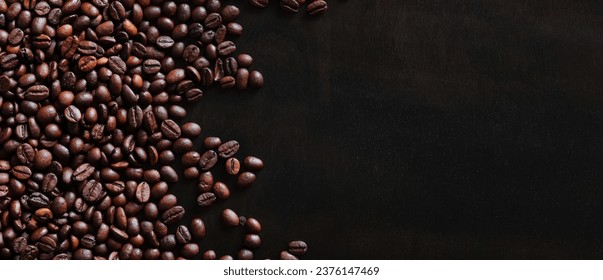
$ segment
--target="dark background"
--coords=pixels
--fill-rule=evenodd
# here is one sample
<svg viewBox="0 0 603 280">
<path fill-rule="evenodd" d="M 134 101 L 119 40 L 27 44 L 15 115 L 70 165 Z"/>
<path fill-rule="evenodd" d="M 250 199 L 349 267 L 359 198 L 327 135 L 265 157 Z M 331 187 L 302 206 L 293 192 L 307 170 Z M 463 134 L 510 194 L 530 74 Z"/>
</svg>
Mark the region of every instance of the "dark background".
<svg viewBox="0 0 603 280">
<path fill-rule="evenodd" d="M 256 10 L 241 2 L 244 36 L 237 41 L 238 51 L 250 53 L 256 59 L 253 68 L 261 70 L 267 80 L 264 88 L 254 92 L 209 92 L 188 118 L 201 121 L 205 136 L 216 135 L 224 140 L 237 139 L 242 145 L 239 157 L 251 154 L 262 158 L 266 165 L 252 189 L 234 191 L 233 198 L 207 211 L 191 204 L 189 214 L 203 217 L 208 225 L 208 239 L 201 243 L 202 249 L 214 249 L 220 254 L 237 254 L 243 230 L 219 229 L 219 211 L 228 206 L 242 215 L 259 218 L 263 225 L 263 246 L 255 252 L 258 258 L 275 258 L 290 240 L 303 239 L 310 245 L 305 259 L 586 259 L 603 258 L 603 94 L 603 2 L 571 0 L 523 1 L 388 0 L 329 1 L 329 11 L 320 18 L 284 14 L 275 3 L 265 10 Z M 180 191 L 195 196 L 194 186 Z"/>
</svg>

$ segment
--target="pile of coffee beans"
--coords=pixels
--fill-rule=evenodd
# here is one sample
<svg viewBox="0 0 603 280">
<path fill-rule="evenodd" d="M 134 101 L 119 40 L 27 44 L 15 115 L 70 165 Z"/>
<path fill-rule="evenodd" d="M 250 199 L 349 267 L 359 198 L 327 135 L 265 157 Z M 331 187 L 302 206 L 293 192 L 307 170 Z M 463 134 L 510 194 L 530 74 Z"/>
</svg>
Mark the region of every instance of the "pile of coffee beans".
<svg viewBox="0 0 603 280">
<path fill-rule="evenodd" d="M 252 259 L 254 249 L 261 245 L 261 224 L 256 218 L 240 216 L 232 209 L 223 209 L 222 220 L 228 226 L 246 228 L 242 249 L 234 256 L 228 255 L 219 256 L 210 248 L 201 249 L 198 242 L 205 237 L 206 227 L 199 210 L 230 197 L 230 187 L 213 176 L 212 170 L 222 165 L 228 176 L 236 176 L 236 187 L 246 188 L 252 185 L 264 164 L 258 157 L 238 157 L 239 144 L 236 140 L 223 141 L 217 137 L 204 137 L 204 151 L 194 151 L 193 146 L 203 129 L 195 122 L 181 123 L 188 113 L 183 104 L 198 102 L 209 87 L 245 89 L 263 87 L 264 79 L 260 72 L 252 69 L 253 57 L 239 52 L 233 40 L 243 32 L 243 27 L 235 21 L 241 13 L 236 6 L 223 4 L 220 0 L 89 0 L 0 0 L 0 259 Z M 186 180 L 198 182 L 197 209 L 184 209 L 169 187 Z M 306 252 L 308 246 L 302 241 L 292 241 L 287 251 L 280 252 L 280 259 L 295 259 Z M 317 15 L 327 10 L 327 2 L 308 0 L 307 13 Z M 297 12 L 306 0 L 281 0 L 280 5 L 286 12 Z M 188 211 L 199 213 L 188 225 L 181 220 Z M 264 8 L 269 4 L 269 0 L 249 0 L 252 6 Z M 184 168 L 178 171 L 173 167 L 178 161 Z"/>
</svg>

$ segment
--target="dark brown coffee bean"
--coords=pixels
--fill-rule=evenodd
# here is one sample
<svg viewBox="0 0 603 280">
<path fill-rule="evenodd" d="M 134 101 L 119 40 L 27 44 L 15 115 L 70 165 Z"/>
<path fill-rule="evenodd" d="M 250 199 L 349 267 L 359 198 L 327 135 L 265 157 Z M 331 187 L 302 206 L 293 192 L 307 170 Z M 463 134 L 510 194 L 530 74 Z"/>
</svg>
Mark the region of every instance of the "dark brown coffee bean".
<svg viewBox="0 0 603 280">
<path fill-rule="evenodd" d="M 200 250 L 199 245 L 195 243 L 187 243 L 182 247 L 181 252 L 182 256 L 186 258 L 192 258 L 198 254 L 199 254 Z"/>
<path fill-rule="evenodd" d="M 243 243 L 245 247 L 252 249 L 257 248 L 262 244 L 260 236 L 256 234 L 246 234 L 244 238 L 244 242 Z"/>
<path fill-rule="evenodd" d="M 49 236 L 42 236 L 38 242 L 38 247 L 40 250 L 40 251 L 48 253 L 52 252 L 57 248 L 57 244 L 55 240 L 54 240 Z"/>
<path fill-rule="evenodd" d="M 253 252 L 247 249 L 241 249 L 237 254 L 237 259 L 242 260 L 252 260 L 253 258 Z"/>
<path fill-rule="evenodd" d="M 96 58 L 93 56 L 85 56 L 81 58 L 80 58 L 78 62 L 78 66 L 80 71 L 85 72 L 89 72 L 93 70 L 96 66 L 97 65 Z"/>
<path fill-rule="evenodd" d="M 32 172 L 30 168 L 26 166 L 22 165 L 17 166 L 13 167 L 12 172 L 12 174 L 16 179 L 21 180 L 26 180 L 30 178 L 32 174 Z"/>
<path fill-rule="evenodd" d="M 237 71 L 235 78 L 236 80 L 236 85 L 239 90 L 246 90 L 249 84 L 249 71 L 245 68 L 239 68 Z"/>
<path fill-rule="evenodd" d="M 149 184 L 145 182 L 142 182 L 137 185 L 136 192 L 136 196 L 135 194 L 136 200 L 140 203 L 145 203 L 149 201 L 150 197 L 151 190 Z"/>
<path fill-rule="evenodd" d="M 166 77 L 166 82 L 169 84 L 175 84 L 183 80 L 186 76 L 184 69 L 178 68 L 169 72 Z"/>
<path fill-rule="evenodd" d="M 173 39 L 171 37 L 167 36 L 159 36 L 156 41 L 156 43 L 159 48 L 166 49 L 171 48 L 174 44 L 175 43 Z"/>
<path fill-rule="evenodd" d="M 295 241 L 291 241 L 288 246 L 289 246 L 288 252 L 291 253 L 291 254 L 296 256 L 300 256 L 306 253 L 307 249 L 307 245 L 304 241 L 300 241 L 299 240 Z"/>
<path fill-rule="evenodd" d="M 185 212 L 184 208 L 180 206 L 175 206 L 165 211 L 162 215 L 162 221 L 166 224 L 171 224 L 180 220 L 184 216 Z"/>
<path fill-rule="evenodd" d="M 210 192 L 207 192 L 200 194 L 197 200 L 198 205 L 202 206 L 203 207 L 207 207 L 213 204 L 216 200 L 216 196 L 214 193 Z"/>
<path fill-rule="evenodd" d="M 230 191 L 227 185 L 221 182 L 216 182 L 213 186 L 213 193 L 215 193 L 216 197 L 220 198 L 221 199 L 226 199 L 230 197 Z"/>
<path fill-rule="evenodd" d="M 217 13 L 211 13 L 205 18 L 204 22 L 204 26 L 209 29 L 213 29 L 219 26 L 222 22 L 222 17 Z"/>
<path fill-rule="evenodd" d="M 206 137 L 203 142 L 203 146 L 208 149 L 215 149 L 222 145 L 221 139 L 217 137 Z"/>
<path fill-rule="evenodd" d="M 247 156 L 244 160 L 244 164 L 248 169 L 256 171 L 261 170 L 264 166 L 264 164 L 262 160 L 256 157 L 251 156 Z"/>
<path fill-rule="evenodd" d="M 252 88 L 259 88 L 263 86 L 264 84 L 264 79 L 262 74 L 258 71 L 252 71 L 249 75 L 249 86 Z"/>
<path fill-rule="evenodd" d="M 94 166 L 88 163 L 84 163 L 74 170 L 73 175 L 73 180 L 77 182 L 81 182 L 87 179 L 93 174 L 95 170 Z"/>
<path fill-rule="evenodd" d="M 222 211 L 222 219 L 225 223 L 225 224 L 229 226 L 234 227 L 239 225 L 239 218 L 237 214 L 232 210 L 227 208 Z"/>
<path fill-rule="evenodd" d="M 186 226 L 182 225 L 180 225 L 176 230 L 175 236 L 178 243 L 183 244 L 185 244 L 191 241 L 192 237 L 192 236 L 189 230 Z"/>
<path fill-rule="evenodd" d="M 19 28 L 14 28 L 10 33 L 8 37 L 8 42 L 11 44 L 16 45 L 20 44 L 23 39 L 25 35 L 25 33 Z"/>
<path fill-rule="evenodd" d="M 82 196 L 86 201 L 91 202 L 95 202 L 99 200 L 103 195 L 103 190 L 102 185 L 101 183 L 94 180 L 87 181 L 84 185 L 82 192 Z"/>
<path fill-rule="evenodd" d="M 198 137 L 201 133 L 202 130 L 200 126 L 196 123 L 192 122 L 188 122 L 188 123 L 183 124 L 181 128 L 182 134 L 182 136 L 192 138 Z"/>
<path fill-rule="evenodd" d="M 297 0 L 280 0 L 280 7 L 285 11 L 291 13 L 297 13 L 300 6 L 300 5 Z"/>
<path fill-rule="evenodd" d="M 169 119 L 166 120 L 161 123 L 161 131 L 166 138 L 174 140 L 181 136 L 181 130 L 179 126 L 173 120 Z"/>
<path fill-rule="evenodd" d="M 25 93 L 25 99 L 31 101 L 41 101 L 46 99 L 49 95 L 49 88 L 43 85 L 34 85 L 29 88 Z"/>
<path fill-rule="evenodd" d="M 237 182 L 236 181 L 237 186 L 245 187 L 249 187 L 250 186 L 255 182 L 256 178 L 255 174 L 250 172 L 244 172 L 238 175 Z"/>
<path fill-rule="evenodd" d="M 159 61 L 154 59 L 148 59 L 144 61 L 142 69 L 144 73 L 149 74 L 155 74 L 159 72 L 161 68 L 161 65 Z"/>
<path fill-rule="evenodd" d="M 236 45 L 231 41 L 226 41 L 221 43 L 217 46 L 217 48 L 218 54 L 222 56 L 228 56 L 236 51 Z"/>
<path fill-rule="evenodd" d="M 127 69 L 126 63 L 119 57 L 117 56 L 111 56 L 108 61 L 107 64 L 110 70 L 114 73 L 119 75 L 123 75 Z"/>
<path fill-rule="evenodd" d="M 223 158 L 228 158 L 233 156 L 238 151 L 239 147 L 239 143 L 234 140 L 232 140 L 222 144 L 218 147 L 218 155 Z"/>
<path fill-rule="evenodd" d="M 314 16 L 317 15 L 323 14 L 327 9 L 327 2 L 322 0 L 317 0 L 308 4 L 307 9 L 307 13 Z"/>
<path fill-rule="evenodd" d="M 65 39 L 65 40 L 60 46 L 60 52 L 62 56 L 68 59 L 72 58 L 75 54 L 77 50 L 79 45 L 79 41 L 78 37 L 74 36 L 70 36 Z"/>
<path fill-rule="evenodd" d="M 67 121 L 71 122 L 72 123 L 78 123 L 82 118 L 82 116 L 81 111 L 75 106 L 71 105 L 67 107 L 66 107 L 64 111 L 64 115 Z"/>
<path fill-rule="evenodd" d="M 162 166 L 159 171 L 163 180 L 169 183 L 176 183 L 178 180 L 178 173 L 170 166 Z"/>
<path fill-rule="evenodd" d="M 199 162 L 199 168 L 202 170 L 208 170 L 212 168 L 217 162 L 218 158 L 218 154 L 214 151 L 213 150 L 209 150 L 202 154 L 200 159 Z"/>
<path fill-rule="evenodd" d="M 194 218 L 191 222 L 190 231 L 192 237 L 198 239 L 202 239 L 205 237 L 206 233 L 206 228 L 204 223 L 202 219 L 198 218 Z"/>
<path fill-rule="evenodd" d="M 229 175 L 235 175 L 239 173 L 240 167 L 240 162 L 235 158 L 228 158 L 225 165 L 226 171 Z"/>
<path fill-rule="evenodd" d="M 245 225 L 248 230 L 252 233 L 256 233 L 257 234 L 261 232 L 261 225 L 258 220 L 257 220 L 254 218 L 248 218 Z"/>
<path fill-rule="evenodd" d="M 142 125 L 143 117 L 143 112 L 140 106 L 132 106 L 127 112 L 127 120 L 129 125 L 134 128 L 138 128 Z"/>
<path fill-rule="evenodd" d="M 197 165 L 201 157 L 201 156 L 198 152 L 194 151 L 190 151 L 192 152 L 188 152 L 183 155 L 181 161 L 184 167 L 189 167 Z"/>
</svg>

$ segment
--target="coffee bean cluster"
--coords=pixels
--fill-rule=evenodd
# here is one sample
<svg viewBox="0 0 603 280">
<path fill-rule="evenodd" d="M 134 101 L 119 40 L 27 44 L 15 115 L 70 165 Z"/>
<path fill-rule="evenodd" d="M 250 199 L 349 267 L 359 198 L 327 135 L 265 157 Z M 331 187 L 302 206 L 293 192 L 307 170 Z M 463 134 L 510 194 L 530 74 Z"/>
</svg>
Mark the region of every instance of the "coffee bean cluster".
<svg viewBox="0 0 603 280">
<path fill-rule="evenodd" d="M 230 187 L 213 176 L 212 169 L 225 168 L 227 176 L 236 176 L 236 187 L 244 188 L 252 185 L 264 164 L 257 156 L 238 157 L 239 144 L 236 140 L 223 141 L 217 137 L 203 138 L 204 151 L 194 151 L 194 142 L 202 133 L 201 127 L 194 122 L 182 123 L 187 114 L 184 104 L 198 102 L 209 87 L 245 89 L 262 87 L 265 79 L 259 71 L 251 69 L 253 57 L 239 52 L 233 40 L 242 34 L 244 28 L 235 21 L 241 12 L 235 5 L 225 5 L 219 0 L 166 1 L 162 0 L 0 0 L 0 174 L 0 259 L 233 259 L 230 255 L 219 256 L 208 247 L 202 253 L 198 242 L 206 236 L 206 225 L 198 214 L 189 224 L 181 223 L 186 211 L 200 213 L 203 208 L 230 197 Z M 231 209 L 224 209 L 221 220 L 231 227 L 246 227 L 242 248 L 234 258 L 253 259 L 253 250 L 261 244 L 261 225 L 257 219 L 240 216 Z M 184 209 L 169 188 L 185 180 L 193 180 L 198 183 L 197 209 Z M 308 246 L 302 241 L 294 241 L 278 257 L 282 259 L 295 259 L 306 252 Z M 311 1 L 307 6 L 308 13 L 315 16 L 327 9 L 326 1 Z M 307 1 L 281 0 L 281 8 L 295 13 Z M 268 6 L 268 0 L 250 0 L 251 6 L 262 7 Z M 185 169 L 181 172 L 172 167 L 179 161 Z"/>
</svg>

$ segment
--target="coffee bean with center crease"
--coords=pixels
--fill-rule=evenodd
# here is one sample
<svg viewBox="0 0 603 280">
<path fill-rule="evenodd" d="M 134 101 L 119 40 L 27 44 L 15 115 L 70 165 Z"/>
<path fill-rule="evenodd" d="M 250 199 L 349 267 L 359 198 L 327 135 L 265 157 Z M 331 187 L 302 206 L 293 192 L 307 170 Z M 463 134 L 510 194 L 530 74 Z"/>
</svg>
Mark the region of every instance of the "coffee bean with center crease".
<svg viewBox="0 0 603 280">
<path fill-rule="evenodd" d="M 156 41 L 156 43 L 159 48 L 166 49 L 171 48 L 174 44 L 175 43 L 173 39 L 171 37 L 167 36 L 159 36 Z"/>
<path fill-rule="evenodd" d="M 144 73 L 149 74 L 155 74 L 159 72 L 161 68 L 161 64 L 158 60 L 152 59 L 148 59 L 143 62 L 143 64 L 142 69 Z"/>
<path fill-rule="evenodd" d="M 44 100 L 48 97 L 50 92 L 48 88 L 44 85 L 34 85 L 29 88 L 25 93 L 25 99 L 31 101 L 40 101 Z"/>
<path fill-rule="evenodd" d="M 203 207 L 207 207 L 213 204 L 216 200 L 217 199 L 215 194 L 211 192 L 207 192 L 200 194 L 197 199 L 198 206 L 199 205 Z"/>
<path fill-rule="evenodd" d="M 77 182 L 81 182 L 89 178 L 95 171 L 95 167 L 92 165 L 88 163 L 84 163 L 76 168 L 73 173 L 73 180 Z"/>
<path fill-rule="evenodd" d="M 163 121 L 161 125 L 161 131 L 166 138 L 174 140 L 181 136 L 181 129 L 177 123 L 170 119 L 166 119 L 168 120 Z"/>
<path fill-rule="evenodd" d="M 239 143 L 234 140 L 232 140 L 222 144 L 218 147 L 218 155 L 223 158 L 228 158 L 233 156 L 238 151 L 239 147 Z"/>
<path fill-rule="evenodd" d="M 307 7 L 307 13 L 314 16 L 317 15 L 323 14 L 327 9 L 328 7 L 327 2 L 323 0 L 318 0 L 311 2 Z"/>
<path fill-rule="evenodd" d="M 162 215 L 162 221 L 166 224 L 171 224 L 181 220 L 185 213 L 185 209 L 183 207 L 179 206 L 175 206 L 165 211 Z"/>
<path fill-rule="evenodd" d="M 82 116 L 81 111 L 76 106 L 72 105 L 68 106 L 67 106 L 64 111 L 64 115 L 67 121 L 73 123 L 77 123 L 81 120 Z"/>
<path fill-rule="evenodd" d="M 22 180 L 26 180 L 30 178 L 32 174 L 32 172 L 30 168 L 26 166 L 22 165 L 17 166 L 13 167 L 12 171 L 12 175 L 17 179 Z"/>
<path fill-rule="evenodd" d="M 186 226 L 182 225 L 181 225 L 176 229 L 176 233 L 175 234 L 177 242 L 181 244 L 185 244 L 191 241 L 192 237 L 190 232 L 188 228 Z"/>
<path fill-rule="evenodd" d="M 208 170 L 212 168 L 217 162 L 218 158 L 218 154 L 214 151 L 213 150 L 209 150 L 202 154 L 200 159 L 199 160 L 199 168 L 202 170 Z"/>
<path fill-rule="evenodd" d="M 280 7 L 285 11 L 291 13 L 297 13 L 300 6 L 299 2 L 296 0 L 280 0 Z"/>
<path fill-rule="evenodd" d="M 119 57 L 117 56 L 111 56 L 108 61 L 107 64 L 110 70 L 114 73 L 119 75 L 123 75 L 127 69 L 126 63 Z"/>
<path fill-rule="evenodd" d="M 145 182 L 142 182 L 137 185 L 135 194 L 136 200 L 140 203 L 144 203 L 148 202 L 150 198 L 151 190 L 149 184 Z"/>
<path fill-rule="evenodd" d="M 96 67 L 97 63 L 96 58 L 93 56 L 85 56 L 81 58 L 80 58 L 78 62 L 78 66 L 80 71 L 85 72 L 89 72 L 93 70 Z"/>
<path fill-rule="evenodd" d="M 85 183 L 82 192 L 82 196 L 86 201 L 91 202 L 95 202 L 99 200 L 102 197 L 103 193 L 103 188 L 101 183 L 94 180 L 90 180 Z"/>
<path fill-rule="evenodd" d="M 19 28 L 14 28 L 10 33 L 8 37 L 8 42 L 13 45 L 17 45 L 20 44 L 23 39 L 25 35 L 25 33 Z"/>
<path fill-rule="evenodd" d="M 227 56 L 235 52 L 236 50 L 236 45 L 231 41 L 226 41 L 221 43 L 220 43 L 217 48 L 218 52 L 219 55 L 223 56 Z"/>
<path fill-rule="evenodd" d="M 230 175 L 235 175 L 239 173 L 240 167 L 240 162 L 235 158 L 229 158 L 226 162 L 225 166 L 226 168 L 226 172 Z"/>
<path fill-rule="evenodd" d="M 296 241 L 291 241 L 288 245 L 289 247 L 288 252 L 296 256 L 299 256 L 305 254 L 307 250 L 307 244 L 303 241 L 298 240 Z"/>
</svg>

